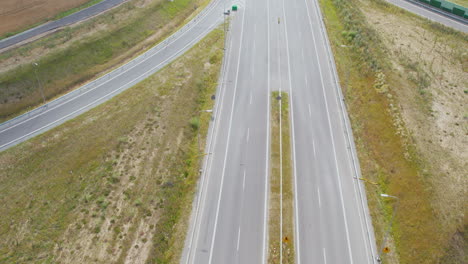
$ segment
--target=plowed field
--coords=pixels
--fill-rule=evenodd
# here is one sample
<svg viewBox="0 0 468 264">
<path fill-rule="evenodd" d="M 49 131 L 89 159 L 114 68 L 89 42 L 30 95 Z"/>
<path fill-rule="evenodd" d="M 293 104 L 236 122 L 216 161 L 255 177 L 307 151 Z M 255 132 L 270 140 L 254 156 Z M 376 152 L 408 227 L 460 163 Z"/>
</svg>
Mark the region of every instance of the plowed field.
<svg viewBox="0 0 468 264">
<path fill-rule="evenodd" d="M 50 18 L 61 12 L 78 6 L 89 1 L 90 0 L 69 0 L 65 1 L 61 0 L 0 0 L 0 35 L 10 32 L 18 31 L 36 23 L 43 21 L 48 18 Z"/>
</svg>

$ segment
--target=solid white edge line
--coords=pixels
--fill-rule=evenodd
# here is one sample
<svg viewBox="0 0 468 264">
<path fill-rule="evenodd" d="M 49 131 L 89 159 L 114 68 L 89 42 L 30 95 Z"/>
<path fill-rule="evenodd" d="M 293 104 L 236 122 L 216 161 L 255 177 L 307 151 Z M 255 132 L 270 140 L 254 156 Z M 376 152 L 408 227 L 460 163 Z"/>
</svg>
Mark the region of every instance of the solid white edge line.
<svg viewBox="0 0 468 264">
<path fill-rule="evenodd" d="M 269 178 L 269 167 L 270 155 L 269 151 L 270 139 L 270 106 L 271 94 L 270 71 L 270 24 L 269 20 L 270 16 L 270 8 L 269 1 L 267 1 L 267 119 L 266 117 L 267 122 L 266 149 L 265 172 L 264 197 L 264 219 L 263 238 L 262 261 L 263 264 L 267 263 L 267 257 L 268 249 L 267 251 L 268 236 L 267 229 L 269 221 L 268 218 L 268 210 Z"/>
<path fill-rule="evenodd" d="M 352 163 L 356 177 L 360 178 L 359 165 L 354 153 L 355 150 L 352 138 L 352 132 L 349 125 L 349 121 L 347 117 L 346 106 L 344 105 L 344 101 L 341 90 L 334 61 L 332 63 L 333 56 L 331 51 L 327 33 L 324 31 L 325 26 L 323 22 L 323 18 L 317 2 L 315 1 L 317 18 L 321 18 L 319 21 L 323 37 L 321 41 L 327 52 L 328 63 L 332 70 L 332 77 L 334 77 L 335 91 L 338 94 L 335 97 L 337 103 L 341 108 L 341 113 L 344 125 L 344 130 L 347 136 L 343 135 L 345 142 L 347 138 L 350 149 L 350 158 L 349 163 Z M 361 199 L 361 208 L 363 211 L 364 217 L 361 214 L 361 210 L 357 210 L 360 218 L 362 235 L 365 237 L 363 225 L 367 228 L 367 239 L 364 238 L 365 243 L 370 247 L 371 252 L 371 256 L 369 256 L 369 252 L 366 245 L 366 254 L 373 264 L 376 260 L 374 254 L 373 241 L 372 243 L 371 232 L 372 228 L 369 228 L 369 222 L 368 218 L 370 215 L 367 210 L 368 210 L 367 203 L 363 203 L 366 197 L 363 197 L 363 193 L 360 181 L 357 182 L 359 192 L 359 196 L 356 191 L 356 182 L 353 182 L 353 188 L 356 194 Z M 363 217 L 365 223 L 361 222 Z M 341 122 L 340 125 L 343 129 L 343 125 Z"/>
<path fill-rule="evenodd" d="M 346 211 L 344 204 L 342 185 L 339 169 L 336 152 L 336 148 L 334 139 L 329 110 L 326 93 L 324 85 L 324 80 L 320 63 L 315 36 L 313 32 L 313 28 L 308 6 L 307 4 L 307 0 L 304 0 L 306 7 L 310 28 L 310 31 L 313 39 L 318 67 L 324 100 L 326 108 L 328 123 L 332 144 L 333 151 L 338 182 L 339 191 L 340 193 L 341 207 L 343 214 L 343 220 L 344 218 L 346 236 L 350 261 L 351 264 L 354 264 L 353 258 L 350 239 L 349 230 Z"/>
<path fill-rule="evenodd" d="M 204 172 L 200 186 L 200 197 L 197 204 L 196 211 L 191 238 L 189 243 L 188 250 L 187 259 L 186 263 L 188 264 L 191 260 L 192 250 L 196 250 L 198 246 L 198 239 L 200 230 L 201 220 L 199 218 L 203 217 L 204 210 L 205 208 L 207 192 L 208 184 L 204 184 L 205 182 L 209 182 L 213 160 L 214 160 L 214 154 L 205 158 L 205 168 Z M 231 48 L 232 44 L 230 44 L 226 47 L 226 53 L 223 59 L 225 63 L 223 66 L 221 78 L 220 87 L 221 98 L 220 102 L 216 101 L 217 107 L 215 105 L 215 111 L 214 115 L 216 124 L 212 127 L 212 131 L 211 138 L 209 143 L 212 148 L 209 152 L 214 153 L 214 147 L 218 138 L 219 126 L 221 122 L 221 115 L 224 107 L 224 102 L 226 91 L 226 85 L 225 81 L 230 65 L 231 55 L 230 57 Z M 229 33 L 225 38 L 228 38 L 232 42 L 232 41 Z M 195 241 L 195 246 L 192 248 L 193 241 Z M 201 208 L 201 213 L 199 214 L 200 206 Z M 208 164 L 208 158 L 210 159 Z M 208 177 L 206 181 L 204 179 Z M 195 258 L 195 255 L 192 256 Z"/>
<path fill-rule="evenodd" d="M 78 109 L 54 121 L 35 130 L 0 146 L 0 150 L 5 147 L 30 136 L 50 126 L 78 113 L 87 108 L 108 97 L 112 97 L 113 96 L 122 90 L 125 86 L 134 82 L 138 83 L 143 80 L 137 80 L 160 66 L 176 57 L 194 42 L 197 42 L 202 39 L 205 35 L 203 33 L 202 37 L 198 37 L 194 39 L 181 49 L 173 55 L 159 64 L 142 74 L 138 77 L 126 83 L 119 88 L 115 90 L 110 93 L 105 95 Z M 207 29 L 203 32 L 208 32 L 212 30 L 217 24 L 217 22 Z M 148 76 L 143 79 L 145 79 L 150 76 Z"/>
<path fill-rule="evenodd" d="M 234 96 L 231 107 L 231 111 L 229 125 L 227 138 L 226 143 L 227 144 L 224 158 L 223 171 L 221 178 L 221 182 L 219 191 L 218 195 L 217 208 L 215 218 L 215 222 L 214 231 L 212 237 L 209 256 L 209 260 L 208 264 L 212 263 L 214 245 L 216 234 L 219 214 L 220 204 L 221 200 L 225 174 L 226 170 L 227 158 L 230 144 L 230 139 L 233 115 L 236 98 L 235 94 L 237 89 L 238 79 L 240 64 L 240 59 L 242 52 L 242 47 L 244 27 L 245 17 L 245 9 L 242 13 L 242 21 L 241 30 L 240 45 L 237 66 L 236 75 L 234 89 Z"/>
<path fill-rule="evenodd" d="M 19 116 L 0 124 L 0 126 L 22 116 L 37 110 L 59 99 L 77 91 L 81 88 L 107 76 L 109 77 L 107 81 L 105 81 L 97 86 L 93 88 L 87 90 L 74 97 L 67 100 L 38 114 L 2 130 L 0 130 L 0 134 L 24 123 L 41 116 L 67 103 L 77 99 L 86 94 L 94 90 L 99 88 L 103 85 L 120 76 L 150 59 L 161 52 L 166 50 L 166 47 L 162 47 L 165 41 L 169 41 L 173 36 L 179 32 L 183 32 L 171 42 L 173 43 L 182 37 L 199 24 L 215 7 L 220 1 L 214 1 L 211 6 L 207 7 L 206 12 L 198 14 L 201 15 L 195 17 L 190 21 L 195 21 L 194 25 L 184 31 L 183 30 L 185 26 L 184 26 L 162 41 L 144 53 L 136 57 L 130 61 L 107 73 L 101 76 L 96 79 L 90 81 L 79 88 L 69 92 L 65 94 L 60 97 Z M 124 70 L 125 66 L 133 62 L 138 60 L 139 58 L 143 58 L 142 61 Z M 118 72 L 120 69 L 121 73 L 114 76 L 115 77 L 110 78 L 110 74 L 114 72 Z M 160 50 L 156 51 L 155 53 L 148 56 L 148 53 L 152 52 L 153 49 L 156 49 L 161 46 Z M 116 90 L 108 94 L 109 95 L 113 94 Z M 140 78 L 140 76 L 133 80 Z M 190 22 L 185 25 L 189 25 Z M 106 96 L 100 97 L 102 98 Z"/>
<path fill-rule="evenodd" d="M 285 1 L 283 0 L 283 17 L 285 26 L 286 46 L 288 66 L 288 72 L 289 88 L 290 92 L 289 97 L 290 106 L 291 126 L 292 150 L 294 173 L 293 171 L 294 179 L 294 188 L 295 208 L 294 206 L 295 212 L 295 227 L 296 255 L 295 253 L 296 259 L 296 263 L 299 264 L 301 263 L 301 259 L 299 237 L 299 222 L 298 210 L 299 212 L 298 203 L 298 197 L 297 176 L 296 157 L 295 138 L 294 125 L 295 127 L 294 118 L 294 111 L 292 87 L 291 74 L 290 58 L 289 49 L 289 44 L 287 32 L 287 22 L 285 10 Z"/>
</svg>

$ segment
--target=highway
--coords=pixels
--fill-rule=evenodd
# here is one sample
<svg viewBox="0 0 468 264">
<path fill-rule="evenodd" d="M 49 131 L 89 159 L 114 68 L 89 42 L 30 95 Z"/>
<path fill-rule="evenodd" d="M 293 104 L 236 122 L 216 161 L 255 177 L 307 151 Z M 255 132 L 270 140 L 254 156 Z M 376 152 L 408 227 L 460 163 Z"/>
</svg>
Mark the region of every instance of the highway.
<svg viewBox="0 0 468 264">
<path fill-rule="evenodd" d="M 0 50 L 7 48 L 12 46 L 29 40 L 41 35 L 52 31 L 62 27 L 82 21 L 99 14 L 112 8 L 128 0 L 104 0 L 104 1 L 79 11 L 63 18 L 43 24 L 28 30 L 5 39 L 0 40 Z"/>
<path fill-rule="evenodd" d="M 159 70 L 186 51 L 224 20 L 223 11 L 233 3 L 239 6 L 239 12 L 232 12 L 222 75 L 210 126 L 203 168 L 181 263 L 266 263 L 268 256 L 268 242 L 281 239 L 268 237 L 268 196 L 270 131 L 269 114 L 271 92 L 279 90 L 289 93 L 293 171 L 295 195 L 294 204 L 296 263 L 347 263 L 356 264 L 375 263 L 378 256 L 363 183 L 358 180 L 360 173 L 351 131 L 317 0 L 218 0 L 212 2 L 201 14 L 165 41 L 128 63 L 72 92 L 28 113 L 0 125 L 0 152 L 59 125 L 109 99 Z"/>
<path fill-rule="evenodd" d="M 196 200 L 196 204 L 190 232 L 188 233 L 186 247 L 181 263 L 263 263 L 265 259 L 266 235 L 266 206 L 268 175 L 269 122 L 268 57 L 268 30 L 266 1 L 248 1 L 240 4 L 240 10 L 234 15 L 225 63 L 225 72 L 218 98 L 219 101 L 214 113 L 214 132 L 209 135 L 208 155 L 206 161 L 205 171 L 202 175 L 199 195 Z"/>
<path fill-rule="evenodd" d="M 421 3 L 414 0 L 385 0 L 388 2 L 399 7 L 418 15 L 433 21 L 463 32 L 468 34 L 468 29 L 467 20 L 457 16 L 449 14 L 440 10 Z M 451 18 L 451 16 L 455 17 L 457 20 Z M 459 22 L 464 21 L 465 23 Z"/>
<path fill-rule="evenodd" d="M 148 51 L 122 66 L 53 101 L 11 120 L 0 124 L 0 151 L 4 150 L 59 125 L 72 118 L 108 100 L 119 93 L 131 87 L 159 70 L 189 49 L 223 21 L 224 0 L 211 3 L 206 9 L 190 22 L 167 39 Z"/>
<path fill-rule="evenodd" d="M 377 253 L 363 184 L 353 177 L 360 177 L 352 139 L 335 72 L 316 1 L 307 0 L 247 0 L 241 4 L 240 11 L 234 16 L 226 53 L 224 72 L 211 126 L 199 191 L 194 204 L 194 211 L 181 263 L 266 263 L 268 256 L 268 240 L 282 239 L 267 237 L 268 220 L 269 126 L 269 96 L 271 91 L 281 90 L 289 93 L 290 97 L 295 193 L 295 231 L 296 263 L 376 263 Z"/>
</svg>

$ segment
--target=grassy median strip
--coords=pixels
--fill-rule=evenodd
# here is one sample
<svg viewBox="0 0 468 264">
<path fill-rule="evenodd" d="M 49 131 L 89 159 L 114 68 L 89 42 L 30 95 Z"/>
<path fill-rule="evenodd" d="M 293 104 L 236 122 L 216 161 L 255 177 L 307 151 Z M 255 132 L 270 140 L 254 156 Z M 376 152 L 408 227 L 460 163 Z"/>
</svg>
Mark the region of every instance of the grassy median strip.
<svg viewBox="0 0 468 264">
<path fill-rule="evenodd" d="M 199 114 L 201 109 L 212 109 L 214 101 L 210 98 L 215 92 L 222 59 L 223 31 L 216 29 L 184 55 L 157 73 L 107 102 L 56 128 L 8 150 L 0 153 L 0 248 L 0 263 L 178 263 L 182 250 L 201 161 L 203 156 L 198 147 L 198 132 L 203 140 L 206 136 L 210 117 L 208 113 Z"/>
<path fill-rule="evenodd" d="M 10 70 L 0 72 L 0 122 L 6 120 L 42 103 L 42 99 L 39 82 L 43 87 L 46 99 L 52 99 L 79 86 L 128 60 L 162 40 L 175 31 L 195 12 L 199 11 L 201 6 L 206 4 L 208 0 L 180 0 L 170 1 L 154 0 L 149 2 L 139 1 L 128 2 L 102 15 L 74 27 L 68 27 L 57 33 L 35 42 L 0 54 L 0 61 L 6 61 L 5 67 Z M 31 62 L 29 57 L 38 57 Z M 38 62 L 36 67 L 32 62 Z"/>
<path fill-rule="evenodd" d="M 272 92 L 271 117 L 271 155 L 270 166 L 271 170 L 270 183 L 269 208 L 269 250 L 268 263 L 295 263 L 294 242 L 294 221 L 293 188 L 292 169 L 289 120 L 289 112 L 288 93 Z"/>
<path fill-rule="evenodd" d="M 462 185 L 466 186 L 466 180 L 459 181 L 466 173 L 466 162 L 456 162 L 463 154 L 463 150 L 457 153 L 457 141 L 466 136 L 466 122 L 465 130 L 457 125 L 447 125 L 461 122 L 464 91 L 462 87 L 466 84 L 466 55 L 467 35 L 421 18 L 379 0 L 319 0 L 323 13 L 353 129 L 363 177 L 378 185 L 369 184 L 366 189 L 379 251 L 385 263 L 466 263 L 466 237 L 467 221 L 462 212 L 466 212 L 466 200 Z M 398 200 L 381 197 L 382 193 L 398 196 Z M 383 245 L 385 232 L 390 226 L 390 235 Z M 445 142 L 453 142 L 450 148 L 444 147 Z M 391 223 L 394 210 L 396 219 Z"/>
</svg>

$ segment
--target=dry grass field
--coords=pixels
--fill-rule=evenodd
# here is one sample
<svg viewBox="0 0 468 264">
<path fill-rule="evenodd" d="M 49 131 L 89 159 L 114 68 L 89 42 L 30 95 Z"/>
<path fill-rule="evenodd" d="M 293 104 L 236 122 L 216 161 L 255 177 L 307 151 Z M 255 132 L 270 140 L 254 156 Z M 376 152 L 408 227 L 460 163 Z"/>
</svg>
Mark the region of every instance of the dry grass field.
<svg viewBox="0 0 468 264">
<path fill-rule="evenodd" d="M 222 59 L 223 31 L 217 28 L 185 54 L 162 70 L 107 102 L 64 124 L 26 142 L 0 153 L 0 263 L 179 263 L 188 223 L 202 156 L 198 146 L 204 146 L 204 141 L 198 142 L 197 133 L 205 140 L 210 118 L 207 114 L 199 114 L 201 109 L 212 109 L 214 102 L 211 97 L 215 92 Z"/>
<path fill-rule="evenodd" d="M 202 10 L 208 0 L 177 0 L 172 2 L 161 0 L 134 0 L 125 3 L 101 15 L 69 27 L 22 46 L 0 53 L 0 122 L 4 121 L 20 114 L 42 103 L 37 79 L 42 83 L 46 100 L 51 100 L 78 87 L 112 69 L 130 60 L 156 44 L 185 24 L 189 19 Z M 33 68 L 33 62 L 38 63 L 39 67 Z"/>
<path fill-rule="evenodd" d="M 391 236 L 386 245 L 391 251 L 383 254 L 385 263 L 438 263 L 451 264 L 466 263 L 468 248 L 467 237 L 468 221 L 467 214 L 468 194 L 468 180 L 466 173 L 468 154 L 468 109 L 466 104 L 468 91 L 468 35 L 429 21 L 379 0 L 322 0 L 322 6 L 353 128 L 363 176 L 379 185 L 368 185 L 367 192 L 378 244 L 381 249 L 384 232 L 388 228 L 393 211 L 397 208 L 395 219 L 391 228 Z M 400 197 L 398 206 L 394 200 L 379 197 L 382 192 Z"/>
<path fill-rule="evenodd" d="M 0 36 L 4 35 L 5 33 L 18 31 L 40 22 L 44 21 L 49 18 L 53 17 L 59 13 L 79 6 L 91 0 L 68 0 L 64 1 L 62 0 L 2 0 L 0 3 Z"/>
<path fill-rule="evenodd" d="M 450 0 L 448 1 L 465 7 L 468 7 L 468 0 Z"/>
<path fill-rule="evenodd" d="M 268 263 L 273 264 L 287 264 L 294 263 L 295 259 L 294 232 L 294 208 L 293 177 L 290 139 L 289 116 L 289 98 L 288 93 L 275 91 L 271 95 L 271 108 L 270 112 L 271 128 L 270 188 L 269 197 L 269 238 Z M 281 104 L 277 97 L 281 96 Z"/>
</svg>

